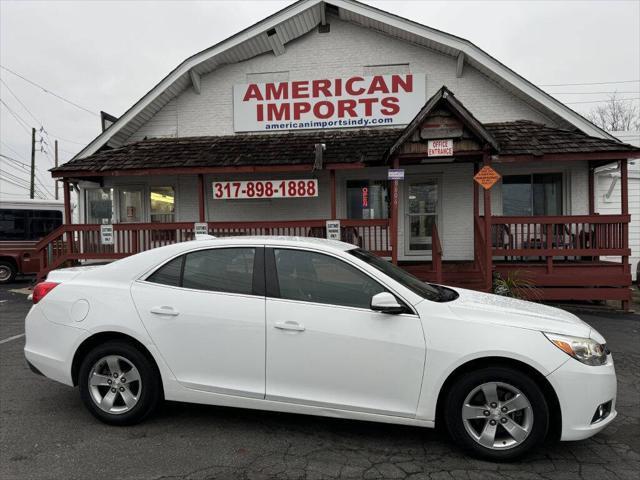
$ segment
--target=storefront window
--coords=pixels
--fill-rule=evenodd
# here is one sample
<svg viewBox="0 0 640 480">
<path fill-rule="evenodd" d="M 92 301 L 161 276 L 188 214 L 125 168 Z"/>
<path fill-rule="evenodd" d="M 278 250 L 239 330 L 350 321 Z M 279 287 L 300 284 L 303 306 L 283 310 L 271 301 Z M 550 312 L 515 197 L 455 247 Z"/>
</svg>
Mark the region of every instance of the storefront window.
<svg viewBox="0 0 640 480">
<path fill-rule="evenodd" d="M 175 221 L 175 193 L 174 188 L 170 186 L 162 187 L 155 187 L 155 186 L 150 189 L 151 222 L 164 223 L 171 223 Z"/>
<path fill-rule="evenodd" d="M 388 218 L 389 205 L 388 186 L 388 182 L 383 180 L 349 180 L 347 183 L 347 218 L 352 219 L 384 219 Z"/>
<path fill-rule="evenodd" d="M 92 224 L 109 224 L 113 223 L 113 189 L 107 188 L 101 188 L 97 189 L 90 189 L 86 191 L 86 199 L 87 207 L 86 209 L 87 223 Z"/>
<path fill-rule="evenodd" d="M 138 223 L 142 222 L 143 208 L 143 199 L 142 188 L 138 187 L 133 187 L 129 188 L 119 188 L 119 219 L 121 223 Z"/>
<path fill-rule="evenodd" d="M 535 216 L 546 215 L 557 216 L 562 215 L 562 173 L 546 173 L 544 174 L 508 175 L 503 177 L 502 187 L 503 207 L 503 214 L 510 216 Z"/>
</svg>

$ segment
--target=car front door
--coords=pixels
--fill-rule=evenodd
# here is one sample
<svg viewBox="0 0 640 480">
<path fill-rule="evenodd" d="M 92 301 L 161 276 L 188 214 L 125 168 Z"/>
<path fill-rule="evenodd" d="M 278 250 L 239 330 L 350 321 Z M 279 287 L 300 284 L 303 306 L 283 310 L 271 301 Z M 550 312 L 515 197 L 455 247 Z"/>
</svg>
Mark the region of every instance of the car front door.
<svg viewBox="0 0 640 480">
<path fill-rule="evenodd" d="M 266 248 L 267 288 L 266 314 L 267 322 L 266 398 L 272 400 L 391 415 L 411 417 L 415 415 L 422 381 L 425 357 L 425 341 L 419 317 L 407 308 L 407 313 L 391 315 L 370 310 L 371 296 L 386 290 L 381 284 L 345 260 L 319 252 L 285 248 Z"/>
<path fill-rule="evenodd" d="M 220 393 L 264 399 L 265 387 L 265 313 L 263 248 L 245 247 L 197 250 L 171 260 L 142 281 L 135 282 L 132 288 L 133 299 L 145 326 L 161 354 L 179 382 L 188 387 Z"/>
</svg>

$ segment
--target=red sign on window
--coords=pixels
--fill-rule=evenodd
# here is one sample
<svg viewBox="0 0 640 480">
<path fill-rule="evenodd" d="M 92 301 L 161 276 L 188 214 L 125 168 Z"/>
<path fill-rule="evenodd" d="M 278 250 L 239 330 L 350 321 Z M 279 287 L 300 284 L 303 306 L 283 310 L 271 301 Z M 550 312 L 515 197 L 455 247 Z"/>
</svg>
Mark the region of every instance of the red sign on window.
<svg viewBox="0 0 640 480">
<path fill-rule="evenodd" d="M 368 200 L 369 198 L 368 189 L 367 187 L 363 187 L 362 190 L 362 207 L 364 208 L 368 208 Z"/>
</svg>

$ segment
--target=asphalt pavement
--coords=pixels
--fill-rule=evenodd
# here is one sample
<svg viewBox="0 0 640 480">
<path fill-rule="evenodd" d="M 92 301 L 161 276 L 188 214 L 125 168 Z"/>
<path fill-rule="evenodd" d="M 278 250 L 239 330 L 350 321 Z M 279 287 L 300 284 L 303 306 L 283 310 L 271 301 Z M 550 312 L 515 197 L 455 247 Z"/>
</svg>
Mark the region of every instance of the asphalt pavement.
<svg viewBox="0 0 640 480">
<path fill-rule="evenodd" d="M 596 328 L 606 337 L 615 359 L 619 382 L 618 417 L 607 429 L 589 440 L 578 442 L 563 442 L 547 445 L 518 462 L 499 464 L 476 460 L 465 455 L 442 434 L 433 430 L 335 419 L 166 402 L 156 415 L 142 424 L 131 427 L 109 427 L 95 420 L 82 406 L 77 389 L 58 384 L 30 372 L 23 359 L 24 333 L 23 320 L 30 306 L 24 294 L 11 291 L 29 286 L 29 279 L 0 288 L 0 478 L 4 480 L 23 479 L 236 479 L 332 479 L 337 478 L 444 479 L 640 479 L 640 315 L 603 311 L 576 310 L 577 314 Z"/>
</svg>

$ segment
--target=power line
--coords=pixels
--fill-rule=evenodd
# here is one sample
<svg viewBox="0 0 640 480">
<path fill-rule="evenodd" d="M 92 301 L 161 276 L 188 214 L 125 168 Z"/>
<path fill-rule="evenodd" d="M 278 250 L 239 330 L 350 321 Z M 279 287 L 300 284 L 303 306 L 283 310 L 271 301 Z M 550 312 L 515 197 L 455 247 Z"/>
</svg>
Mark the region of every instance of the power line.
<svg viewBox="0 0 640 480">
<path fill-rule="evenodd" d="M 574 83 L 551 84 L 547 84 L 537 85 L 540 87 L 547 87 L 570 86 L 594 85 L 620 84 L 623 83 L 640 83 L 640 79 L 635 80 L 612 81 L 608 82 L 596 82 Z"/>
<path fill-rule="evenodd" d="M 612 100 L 610 99 L 606 99 L 602 100 L 583 101 L 573 102 L 564 102 L 562 103 L 569 104 L 577 104 L 594 103 L 598 103 L 609 102 Z M 634 98 L 615 99 L 616 103 L 618 101 L 631 101 L 640 100 L 640 96 L 639 97 Z"/>
<path fill-rule="evenodd" d="M 5 107 L 9 112 L 22 128 L 24 128 L 27 133 L 30 133 L 28 125 L 20 116 L 16 113 L 0 98 L 0 103 L 5 106 Z"/>
<path fill-rule="evenodd" d="M 553 95 L 579 95 L 600 94 L 639 94 L 640 91 L 600 91 L 598 92 L 547 92 Z"/>
<path fill-rule="evenodd" d="M 2 179 L 2 181 L 5 181 L 13 185 L 26 190 L 31 190 L 27 181 L 9 173 L 5 171 L 0 170 L 0 172 L 5 175 Z M 46 199 L 46 195 L 36 185 L 34 189 L 34 193 L 41 199 Z M 11 178 L 7 178 L 7 175 L 17 179 L 17 181 Z M 21 183 L 18 182 L 23 182 Z"/>
<path fill-rule="evenodd" d="M 49 90 L 35 82 L 12 70 L 0 64 L 0 68 L 1 68 L 9 72 L 27 82 L 41 89 L 45 92 L 50 94 L 63 101 L 75 107 L 95 116 L 100 117 L 100 115 L 91 110 L 76 103 Z"/>
<path fill-rule="evenodd" d="M 2 83 L 18 102 L 27 112 L 36 122 L 37 124 L 42 125 L 42 122 L 35 117 L 34 115 L 26 106 L 3 79 L 0 78 L 0 82 Z"/>
<path fill-rule="evenodd" d="M 22 155 L 10 146 L 4 142 L 0 140 L 0 144 L 4 145 L 7 148 L 13 152 L 17 155 L 24 160 L 24 156 L 23 158 Z"/>
</svg>

